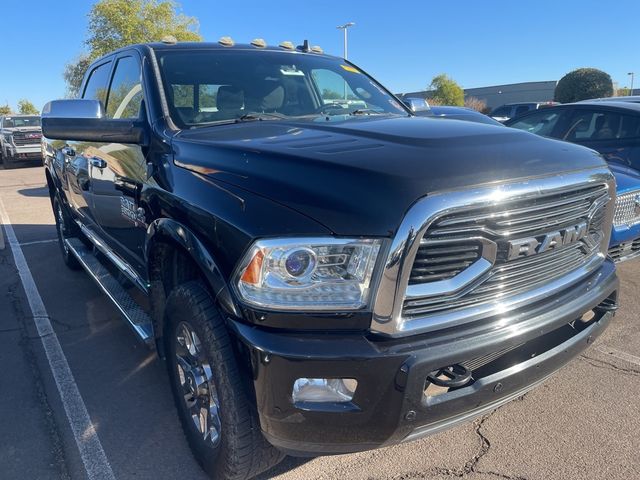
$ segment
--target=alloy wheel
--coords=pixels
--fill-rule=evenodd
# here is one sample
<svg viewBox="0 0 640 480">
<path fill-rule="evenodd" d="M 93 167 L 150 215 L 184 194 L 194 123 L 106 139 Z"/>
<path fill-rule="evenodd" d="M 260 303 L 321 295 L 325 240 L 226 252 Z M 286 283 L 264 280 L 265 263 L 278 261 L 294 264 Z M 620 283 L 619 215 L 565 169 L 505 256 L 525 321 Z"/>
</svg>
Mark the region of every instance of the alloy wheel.
<svg viewBox="0 0 640 480">
<path fill-rule="evenodd" d="M 215 386 L 211 367 L 204 353 L 201 341 L 191 326 L 186 322 L 181 322 L 176 331 L 175 344 L 177 377 L 183 392 L 184 404 L 193 421 L 192 425 L 202 437 L 203 441 L 213 447 L 217 445 L 220 440 L 221 430 L 221 424 L 217 391 Z"/>
</svg>

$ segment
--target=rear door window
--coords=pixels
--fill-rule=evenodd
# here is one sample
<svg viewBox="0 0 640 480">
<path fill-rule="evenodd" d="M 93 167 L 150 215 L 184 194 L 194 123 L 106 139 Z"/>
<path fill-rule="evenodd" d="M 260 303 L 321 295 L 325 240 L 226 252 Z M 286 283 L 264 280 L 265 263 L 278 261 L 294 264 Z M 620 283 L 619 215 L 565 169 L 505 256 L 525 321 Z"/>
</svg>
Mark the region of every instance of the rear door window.
<svg viewBox="0 0 640 480">
<path fill-rule="evenodd" d="M 621 114 L 615 111 L 605 110 L 576 109 L 571 117 L 569 124 L 569 128 L 564 136 L 564 140 L 576 142 L 602 141 L 615 140 L 623 138 L 632 138 L 638 135 L 638 121 L 636 117 Z"/>
<path fill-rule="evenodd" d="M 111 68 L 111 62 L 109 61 L 94 68 L 91 72 L 86 83 L 82 97 L 84 99 L 90 99 L 102 101 L 103 108 L 106 105 L 108 80 Z"/>
</svg>

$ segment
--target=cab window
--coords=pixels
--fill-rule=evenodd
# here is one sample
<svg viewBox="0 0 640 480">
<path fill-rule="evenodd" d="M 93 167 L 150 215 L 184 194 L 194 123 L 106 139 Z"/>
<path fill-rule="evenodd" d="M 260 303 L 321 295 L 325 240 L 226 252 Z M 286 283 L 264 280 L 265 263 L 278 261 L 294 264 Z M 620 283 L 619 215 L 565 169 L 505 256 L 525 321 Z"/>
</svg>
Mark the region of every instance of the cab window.
<svg viewBox="0 0 640 480">
<path fill-rule="evenodd" d="M 538 111 L 521 119 L 509 124 L 510 127 L 515 128 L 543 136 L 551 136 L 556 125 L 561 115 L 561 111 L 539 110 Z"/>
<path fill-rule="evenodd" d="M 143 98 L 141 80 L 141 70 L 137 59 L 131 56 L 127 56 L 119 59 L 116 65 L 115 70 L 109 91 L 108 100 L 106 110 L 107 117 L 115 119 L 136 119 L 140 117 L 140 111 Z"/>
<path fill-rule="evenodd" d="M 511 111 L 511 107 L 509 106 L 503 106 L 494 110 L 491 114 L 491 116 L 496 117 L 506 117 L 510 116 Z"/>
<path fill-rule="evenodd" d="M 91 72 L 86 83 L 82 97 L 84 99 L 88 99 L 99 100 L 104 107 L 106 104 L 108 79 L 111 67 L 111 62 L 107 62 L 94 68 Z"/>
<path fill-rule="evenodd" d="M 613 140 L 638 137 L 640 133 L 640 126 L 639 117 L 621 114 L 614 111 L 604 110 L 581 110 L 574 111 L 570 123 L 570 127 L 565 137 L 566 140 L 579 142 L 584 141 L 600 141 Z"/>
</svg>

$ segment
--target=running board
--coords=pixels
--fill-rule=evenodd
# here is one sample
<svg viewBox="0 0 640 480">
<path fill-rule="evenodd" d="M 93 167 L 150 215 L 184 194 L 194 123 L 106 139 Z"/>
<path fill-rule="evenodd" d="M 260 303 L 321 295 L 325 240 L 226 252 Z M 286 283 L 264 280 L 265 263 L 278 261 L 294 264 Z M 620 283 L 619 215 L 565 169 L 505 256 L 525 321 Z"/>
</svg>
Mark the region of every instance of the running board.
<svg viewBox="0 0 640 480">
<path fill-rule="evenodd" d="M 82 266 L 108 297 L 115 305 L 128 322 L 139 338 L 149 346 L 154 346 L 154 339 L 152 322 L 149 316 L 135 301 L 125 289 L 118 281 L 83 242 L 77 238 L 67 238 L 65 241 L 71 252 L 78 260 Z"/>
</svg>

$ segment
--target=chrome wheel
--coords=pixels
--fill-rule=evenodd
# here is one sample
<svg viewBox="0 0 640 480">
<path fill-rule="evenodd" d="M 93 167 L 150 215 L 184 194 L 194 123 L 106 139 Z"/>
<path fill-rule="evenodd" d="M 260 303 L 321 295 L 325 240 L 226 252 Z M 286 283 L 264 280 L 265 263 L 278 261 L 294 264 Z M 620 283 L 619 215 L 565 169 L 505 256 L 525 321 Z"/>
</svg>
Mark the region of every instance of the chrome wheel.
<svg viewBox="0 0 640 480">
<path fill-rule="evenodd" d="M 213 378 L 211 367 L 204 353 L 201 341 L 191 326 L 185 322 L 180 322 L 177 328 L 175 343 L 177 378 L 181 385 L 185 407 L 191 417 L 193 426 L 202 437 L 203 441 L 214 447 L 220 441 L 221 423 L 219 409 L 219 400 Z"/>
</svg>

